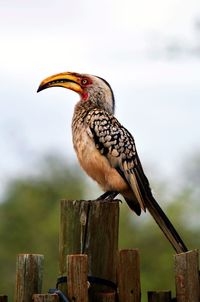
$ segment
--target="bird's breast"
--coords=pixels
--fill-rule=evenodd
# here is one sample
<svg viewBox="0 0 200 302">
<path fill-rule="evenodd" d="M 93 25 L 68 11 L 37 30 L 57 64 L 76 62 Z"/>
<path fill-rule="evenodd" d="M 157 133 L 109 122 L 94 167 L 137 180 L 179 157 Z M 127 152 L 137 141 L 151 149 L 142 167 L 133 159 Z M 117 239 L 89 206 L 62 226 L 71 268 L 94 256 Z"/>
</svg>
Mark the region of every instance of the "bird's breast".
<svg viewBox="0 0 200 302">
<path fill-rule="evenodd" d="M 89 130 L 86 126 L 82 125 L 82 127 L 78 127 L 72 131 L 73 133 L 73 142 L 76 153 L 80 164 L 87 174 L 92 178 L 106 191 L 120 191 L 118 192 L 126 191 L 128 187 L 127 184 L 117 171 L 115 168 L 113 168 L 106 157 L 106 156 L 102 155 L 96 147 Z"/>
</svg>

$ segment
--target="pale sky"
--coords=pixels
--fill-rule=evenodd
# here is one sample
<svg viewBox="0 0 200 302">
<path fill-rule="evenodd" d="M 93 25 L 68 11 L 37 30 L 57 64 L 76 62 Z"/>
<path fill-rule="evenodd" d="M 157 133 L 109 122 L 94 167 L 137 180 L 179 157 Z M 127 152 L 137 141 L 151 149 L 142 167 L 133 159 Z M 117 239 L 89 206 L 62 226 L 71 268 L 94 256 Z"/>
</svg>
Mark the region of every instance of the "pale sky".
<svg viewBox="0 0 200 302">
<path fill-rule="evenodd" d="M 154 0 L 94 1 L 90 0 L 80 1 L 10 1 L 0 1 L 0 31 L 1 45 L 0 50 L 1 82 L 0 91 L 1 95 L 0 106 L 0 133 L 1 137 L 0 152 L 0 187 L 4 186 L 7 180 L 33 168 L 36 158 L 47 152 L 60 152 L 66 155 L 66 160 L 76 160 L 71 141 L 71 120 L 75 103 L 78 99 L 78 95 L 60 88 L 50 89 L 37 94 L 36 90 L 41 80 L 46 77 L 59 72 L 70 71 L 89 73 L 104 77 L 111 85 L 114 91 L 116 100 L 116 116 L 125 127 L 134 135 L 140 156 L 145 165 L 152 165 L 163 175 L 175 175 L 184 158 L 200 149 L 200 129 L 199 125 L 200 102 L 200 57 L 190 55 L 190 48 L 200 46 L 200 35 L 195 30 L 195 22 L 200 19 L 200 2 L 193 0 Z M 180 56 L 171 57 L 166 49 L 172 45 L 181 45 L 184 49 Z"/>
</svg>

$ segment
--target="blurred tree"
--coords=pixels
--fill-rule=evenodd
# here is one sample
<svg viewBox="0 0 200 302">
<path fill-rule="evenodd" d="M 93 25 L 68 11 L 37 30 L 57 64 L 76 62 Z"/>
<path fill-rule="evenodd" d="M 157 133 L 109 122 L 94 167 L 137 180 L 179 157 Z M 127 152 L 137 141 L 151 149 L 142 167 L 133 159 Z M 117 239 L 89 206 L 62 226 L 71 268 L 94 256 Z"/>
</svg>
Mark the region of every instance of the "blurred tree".
<svg viewBox="0 0 200 302">
<path fill-rule="evenodd" d="M 14 180 L 8 184 L 6 193 L 0 205 L 0 236 L 1 240 L 0 259 L 0 267 L 1 283 L 0 292 L 9 294 L 10 300 L 12 300 L 15 278 L 15 264 L 16 254 L 21 253 L 40 253 L 45 255 L 44 292 L 50 287 L 54 287 L 58 273 L 58 242 L 59 220 L 59 200 L 63 198 L 72 199 L 80 199 L 86 196 L 86 189 L 88 186 L 80 175 L 80 170 L 71 164 L 67 164 L 67 160 L 60 157 L 56 157 L 48 156 L 37 164 L 38 172 L 31 176 L 23 177 Z M 174 252 L 166 239 L 148 213 L 138 217 L 130 211 L 125 203 L 121 206 L 120 229 L 120 238 L 119 242 L 120 248 L 131 248 L 136 247 L 140 249 L 141 259 L 141 274 L 143 295 L 143 301 L 146 301 L 146 290 L 174 289 L 173 258 Z M 190 163 L 181 174 L 183 180 L 177 191 L 174 195 L 170 194 L 169 203 L 163 204 L 163 200 L 167 195 L 167 190 L 164 186 L 163 182 L 156 184 L 156 191 L 160 189 L 159 196 L 160 203 L 184 240 L 190 249 L 200 247 L 200 239 L 198 235 L 199 217 L 197 220 L 199 205 L 196 200 L 200 193 L 198 186 L 200 175 L 200 155 L 188 161 Z"/>
<path fill-rule="evenodd" d="M 83 198 L 84 192 L 84 184 L 83 180 L 79 175 L 75 166 L 67 165 L 65 160 L 59 157 L 48 156 L 37 164 L 39 172 L 36 176 L 19 177 L 8 184 L 6 193 L 0 205 L 0 236 L 1 240 L 0 257 L 0 265 L 1 285 L 0 292 L 9 294 L 9 300 L 12 300 L 15 280 L 15 268 L 16 254 L 21 253 L 35 253 L 44 254 L 45 258 L 44 289 L 46 290 L 50 287 L 55 287 L 56 279 L 58 272 L 58 242 L 59 220 L 59 200 L 65 198 L 70 199 Z"/>
</svg>

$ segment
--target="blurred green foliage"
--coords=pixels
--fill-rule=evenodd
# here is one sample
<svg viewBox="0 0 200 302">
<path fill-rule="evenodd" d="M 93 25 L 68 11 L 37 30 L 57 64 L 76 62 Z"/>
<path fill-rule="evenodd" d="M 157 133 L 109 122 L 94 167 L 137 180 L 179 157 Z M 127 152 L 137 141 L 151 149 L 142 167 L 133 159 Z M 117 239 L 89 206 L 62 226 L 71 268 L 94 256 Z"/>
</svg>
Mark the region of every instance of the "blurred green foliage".
<svg viewBox="0 0 200 302">
<path fill-rule="evenodd" d="M 11 302 L 14 292 L 16 255 L 19 253 L 35 253 L 44 254 L 45 258 L 44 285 L 45 290 L 51 287 L 55 287 L 56 280 L 58 273 L 58 242 L 59 220 L 59 200 L 64 198 L 71 199 L 78 199 L 83 197 L 85 188 L 83 180 L 79 175 L 78 169 L 70 164 L 66 164 L 66 160 L 61 158 L 48 156 L 40 162 L 38 164 L 39 173 L 33 176 L 21 177 L 10 182 L 3 200 L 0 204 L 0 236 L 1 240 L 0 257 L 0 273 L 1 277 L 0 288 L 0 293 L 5 293 L 9 295 Z"/>
<path fill-rule="evenodd" d="M 38 162 L 37 169 L 40 172 L 24 177 L 20 177 L 11 181 L 7 186 L 7 190 L 0 204 L 0 236 L 1 240 L 0 257 L 0 274 L 1 278 L 0 287 L 0 294 L 8 294 L 11 302 L 13 297 L 15 280 L 15 267 L 16 255 L 19 253 L 38 253 L 45 254 L 44 291 L 47 291 L 49 287 L 54 287 L 58 273 L 58 242 L 59 220 L 59 200 L 64 198 L 71 199 L 82 199 L 86 194 L 87 185 L 80 173 L 79 168 L 68 163 L 65 158 L 48 156 Z M 159 290 L 170 289 L 174 291 L 173 258 L 174 252 L 169 244 L 157 226 L 148 213 L 138 217 L 130 211 L 126 204 L 121 205 L 119 248 L 139 248 L 141 257 L 141 278 L 143 294 L 143 301 L 146 301 L 146 290 Z M 199 191 L 198 182 L 200 175 L 200 155 L 190 160 L 190 166 L 186 168 L 182 178 L 182 184 L 179 186 L 174 194 L 169 194 L 168 203 L 161 203 L 161 205 L 168 215 L 190 249 L 200 247 L 200 239 L 198 235 L 199 221 L 198 215 L 200 206 L 198 202 Z M 163 195 L 168 196 L 166 191 L 164 195 L 161 191 L 159 199 L 161 199 Z M 187 179 L 187 174 L 189 177 L 189 182 Z"/>
</svg>

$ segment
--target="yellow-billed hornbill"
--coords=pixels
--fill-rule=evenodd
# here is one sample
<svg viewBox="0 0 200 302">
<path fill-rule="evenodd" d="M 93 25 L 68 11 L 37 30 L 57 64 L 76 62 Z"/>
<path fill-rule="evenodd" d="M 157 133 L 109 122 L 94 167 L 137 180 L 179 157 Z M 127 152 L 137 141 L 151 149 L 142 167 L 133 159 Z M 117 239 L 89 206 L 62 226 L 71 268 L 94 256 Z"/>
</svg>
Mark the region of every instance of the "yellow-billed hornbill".
<svg viewBox="0 0 200 302">
<path fill-rule="evenodd" d="M 73 142 L 80 164 L 87 174 L 95 180 L 102 188 L 106 192 L 100 197 L 105 198 L 113 198 L 119 193 L 123 196 L 132 210 L 138 215 L 147 208 L 159 226 L 174 248 L 177 253 L 188 251 L 177 232 L 154 198 L 151 191 L 148 180 L 145 175 L 139 158 L 136 149 L 133 137 L 128 130 L 124 128 L 114 116 L 115 101 L 113 92 L 108 82 L 99 77 L 86 74 L 81 74 L 70 72 L 64 72 L 49 77 L 43 80 L 38 88 L 38 92 L 47 88 L 59 86 L 72 90 L 80 94 L 80 100 L 75 107 L 72 123 L 72 128 Z"/>
</svg>

